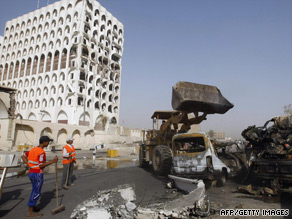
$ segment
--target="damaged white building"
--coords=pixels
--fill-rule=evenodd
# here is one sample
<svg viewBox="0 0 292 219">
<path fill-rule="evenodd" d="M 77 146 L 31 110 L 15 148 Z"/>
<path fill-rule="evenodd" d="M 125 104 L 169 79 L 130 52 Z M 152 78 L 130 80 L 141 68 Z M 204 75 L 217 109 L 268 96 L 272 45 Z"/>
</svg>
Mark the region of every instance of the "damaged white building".
<svg viewBox="0 0 292 219">
<path fill-rule="evenodd" d="M 82 0 L 63 0 L 7 22 L 4 35 L 0 66 L 0 79 L 2 86 L 10 87 L 18 89 L 17 94 L 16 110 L 17 118 L 49 122 L 89 126 L 93 127 L 101 125 L 105 122 L 117 124 L 119 117 L 121 62 L 123 47 L 123 25 L 96 1 Z"/>
<path fill-rule="evenodd" d="M 0 38 L 1 47 L 0 72 L 0 86 L 16 89 L 15 115 L 8 119 L 14 119 L 14 125 L 9 126 L 9 122 L 5 121 L 5 117 L 1 116 L 0 137 L 2 142 L 7 141 L 11 145 L 25 143 L 29 140 L 28 144 L 36 144 L 40 135 L 48 134 L 56 139 L 56 143 L 63 144 L 67 136 L 72 136 L 77 139 L 76 144 L 92 143 L 96 142 L 95 134 L 125 135 L 124 127 L 118 127 L 120 100 L 121 62 L 124 40 L 123 24 L 95 0 L 62 0 L 6 22 L 4 36 Z M 4 131 L 9 127 L 12 131 L 7 139 Z M 9 107 L 0 101 L 0 108 L 4 110 Z"/>
</svg>

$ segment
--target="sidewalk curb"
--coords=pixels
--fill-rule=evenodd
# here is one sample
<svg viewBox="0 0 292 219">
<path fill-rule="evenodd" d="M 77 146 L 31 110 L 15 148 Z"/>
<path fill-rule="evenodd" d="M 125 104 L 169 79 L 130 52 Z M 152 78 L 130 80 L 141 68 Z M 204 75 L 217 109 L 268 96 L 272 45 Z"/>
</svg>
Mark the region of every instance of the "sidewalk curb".
<svg viewBox="0 0 292 219">
<path fill-rule="evenodd" d="M 129 158 L 113 158 L 103 157 L 99 157 L 95 159 L 100 160 L 109 160 L 124 161 L 138 161 L 138 158 L 131 158 L 133 159 Z"/>
</svg>

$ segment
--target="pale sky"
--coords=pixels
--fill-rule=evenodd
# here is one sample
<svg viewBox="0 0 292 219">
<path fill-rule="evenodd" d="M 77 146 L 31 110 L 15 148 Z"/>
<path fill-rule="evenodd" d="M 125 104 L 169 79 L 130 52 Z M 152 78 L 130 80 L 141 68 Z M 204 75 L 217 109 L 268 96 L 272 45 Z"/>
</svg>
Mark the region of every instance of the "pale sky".
<svg viewBox="0 0 292 219">
<path fill-rule="evenodd" d="M 121 102 L 120 109 L 120 124 L 133 128 L 151 128 L 152 123 L 150 118 L 155 110 L 172 110 L 171 103 L 171 88 L 177 81 L 187 81 L 217 86 L 228 100 L 234 104 L 234 108 L 224 115 L 219 114 L 209 115 L 207 120 L 201 124 L 202 131 L 214 130 L 220 132 L 226 132 L 227 136 L 240 137 L 243 129 L 250 125 L 262 125 L 272 117 L 282 115 L 284 105 L 292 104 L 292 1 L 288 0 L 162 0 L 102 0 L 98 1 L 119 20 L 124 24 L 124 53 L 122 59 Z M 4 33 L 5 22 L 34 10 L 37 6 L 37 0 L 0 0 L 0 36 Z M 46 6 L 48 0 L 40 0 L 40 7 Z M 50 0 L 53 4 L 56 0 Z"/>
</svg>

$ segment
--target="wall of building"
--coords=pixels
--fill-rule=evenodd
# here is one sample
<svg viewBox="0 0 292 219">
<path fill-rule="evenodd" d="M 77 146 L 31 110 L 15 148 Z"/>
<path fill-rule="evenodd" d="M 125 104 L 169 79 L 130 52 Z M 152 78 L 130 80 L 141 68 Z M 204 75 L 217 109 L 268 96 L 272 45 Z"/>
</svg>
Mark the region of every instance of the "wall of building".
<svg viewBox="0 0 292 219">
<path fill-rule="evenodd" d="M 85 149 L 93 148 L 93 146 L 102 143 L 113 144 L 132 143 L 142 141 L 143 133 L 141 130 L 134 130 L 131 136 L 131 130 L 129 135 L 119 135 L 121 129 L 125 129 L 125 127 L 113 126 L 109 126 L 107 132 L 90 129 L 88 127 L 73 125 L 63 124 L 32 121 L 28 120 L 10 119 L 0 119 L 0 150 L 16 150 L 18 145 L 31 145 L 35 146 L 38 145 L 39 138 L 43 135 L 47 135 L 54 139 L 54 141 L 51 145 L 55 146 L 57 149 L 61 149 L 66 143 L 66 139 L 69 137 L 73 137 L 75 147 Z M 8 133 L 9 122 L 11 122 L 14 126 L 11 139 L 7 139 Z"/>
</svg>

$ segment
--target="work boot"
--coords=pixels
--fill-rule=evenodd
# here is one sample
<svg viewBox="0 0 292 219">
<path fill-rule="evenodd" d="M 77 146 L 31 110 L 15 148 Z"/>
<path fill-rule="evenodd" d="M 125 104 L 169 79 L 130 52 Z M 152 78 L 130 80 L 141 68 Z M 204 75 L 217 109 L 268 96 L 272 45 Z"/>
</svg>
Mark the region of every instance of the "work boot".
<svg viewBox="0 0 292 219">
<path fill-rule="evenodd" d="M 69 190 L 69 187 L 65 185 L 63 185 L 63 189 L 68 190 Z"/>
<path fill-rule="evenodd" d="M 34 218 L 43 216 L 43 214 L 35 212 L 31 212 L 33 213 L 27 215 L 27 218 Z"/>
</svg>

